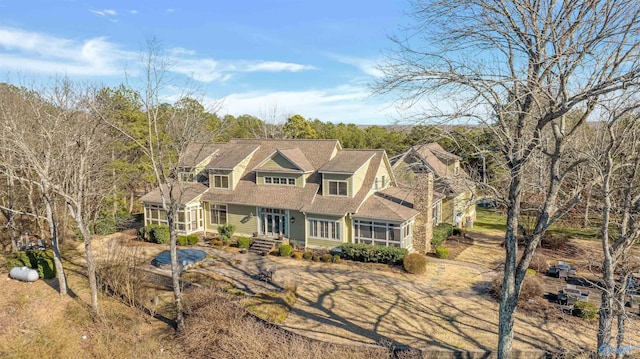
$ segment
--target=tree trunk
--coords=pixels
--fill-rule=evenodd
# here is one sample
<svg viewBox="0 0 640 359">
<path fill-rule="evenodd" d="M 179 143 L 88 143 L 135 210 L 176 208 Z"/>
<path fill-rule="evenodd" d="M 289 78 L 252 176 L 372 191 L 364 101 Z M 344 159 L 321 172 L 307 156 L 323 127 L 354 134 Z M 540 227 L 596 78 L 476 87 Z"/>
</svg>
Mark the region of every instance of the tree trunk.
<svg viewBox="0 0 640 359">
<path fill-rule="evenodd" d="M 54 216 L 49 196 L 43 194 L 44 200 L 44 204 L 48 220 L 51 239 L 52 249 L 54 256 L 54 263 L 56 270 L 58 280 L 59 288 L 59 292 L 62 296 L 67 294 L 67 287 L 66 278 L 63 267 L 61 259 L 61 254 L 59 249 L 57 225 Z"/>
<path fill-rule="evenodd" d="M 518 172 L 511 176 L 513 177 L 509 189 L 509 196 L 507 212 L 507 218 L 505 238 L 505 249 L 506 253 L 504 271 L 504 276 L 499 307 L 499 320 L 498 359 L 507 359 L 511 358 L 513 339 L 513 334 L 514 318 L 517 307 L 517 303 L 521 281 L 517 280 L 518 276 L 516 264 L 517 256 L 518 236 L 517 232 L 521 198 L 521 176 Z"/>
<path fill-rule="evenodd" d="M 184 322 L 183 305 L 181 299 L 181 295 L 180 278 L 182 270 L 182 264 L 177 261 L 177 237 L 175 223 L 175 217 L 177 214 L 175 210 L 171 209 L 167 213 L 167 219 L 170 231 L 170 252 L 172 275 L 172 281 L 174 296 L 174 300 L 176 311 L 176 331 L 181 332 L 184 328 Z"/>
<path fill-rule="evenodd" d="M 96 276 L 96 267 L 92 252 L 91 243 L 92 235 L 82 218 L 75 218 L 77 224 L 83 236 L 84 244 L 87 266 L 87 270 L 90 290 L 91 300 L 91 306 L 93 311 L 96 315 L 99 314 L 98 292 Z M 77 211 L 76 214 L 81 211 Z"/>
<path fill-rule="evenodd" d="M 585 207 L 583 221 L 583 227 L 588 227 L 589 223 L 590 200 L 591 194 L 591 185 L 587 187 L 587 192 L 585 196 Z"/>
<path fill-rule="evenodd" d="M 130 194 L 129 214 L 130 216 L 133 212 L 134 202 L 134 191 L 135 190 L 131 189 Z"/>
</svg>

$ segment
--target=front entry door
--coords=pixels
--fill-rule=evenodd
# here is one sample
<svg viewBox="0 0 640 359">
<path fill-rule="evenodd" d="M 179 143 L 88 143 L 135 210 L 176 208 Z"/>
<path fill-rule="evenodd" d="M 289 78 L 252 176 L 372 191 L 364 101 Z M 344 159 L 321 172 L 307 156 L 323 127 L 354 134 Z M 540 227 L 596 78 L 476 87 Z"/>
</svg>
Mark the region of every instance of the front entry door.
<svg viewBox="0 0 640 359">
<path fill-rule="evenodd" d="M 285 210 L 274 209 L 270 209 L 262 209 L 261 224 L 262 234 L 270 236 L 277 236 L 281 234 L 286 235 L 286 215 Z"/>
</svg>

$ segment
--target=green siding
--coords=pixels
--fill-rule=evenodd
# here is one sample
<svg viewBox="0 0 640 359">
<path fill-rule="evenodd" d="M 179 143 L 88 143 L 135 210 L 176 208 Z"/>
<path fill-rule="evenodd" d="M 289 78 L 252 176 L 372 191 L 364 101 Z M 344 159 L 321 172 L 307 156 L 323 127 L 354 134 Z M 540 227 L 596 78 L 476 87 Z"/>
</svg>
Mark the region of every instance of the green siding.
<svg viewBox="0 0 640 359">
<path fill-rule="evenodd" d="M 298 168 L 284 157 L 281 154 L 277 153 L 260 167 L 262 169 L 292 169 L 297 170 Z"/>
<path fill-rule="evenodd" d="M 229 203 L 228 208 L 227 219 L 228 223 L 234 224 L 236 226 L 236 230 L 235 234 L 238 235 L 250 236 L 257 231 L 257 221 L 258 219 L 255 212 L 256 208 L 252 206 L 246 206 L 230 204 Z M 250 213 L 253 213 L 253 216 L 250 216 Z"/>
<path fill-rule="evenodd" d="M 305 239 L 305 224 L 306 222 L 304 214 L 300 212 L 293 210 L 289 210 L 289 218 L 295 218 L 295 223 L 290 223 L 289 232 L 289 239 L 296 242 L 296 244 L 304 245 Z"/>
<path fill-rule="evenodd" d="M 256 179 L 258 185 L 272 185 L 270 184 L 265 184 L 264 177 L 272 177 L 291 178 L 295 178 L 296 182 L 295 187 L 303 187 L 303 179 L 301 174 L 282 173 L 278 172 L 258 171 Z M 279 186 L 284 186 L 283 184 Z"/>
<path fill-rule="evenodd" d="M 342 244 L 342 242 L 330 240 L 317 239 L 313 238 L 309 238 L 307 241 L 307 246 L 313 247 L 317 247 L 328 248 L 328 249 L 338 247 Z"/>
</svg>

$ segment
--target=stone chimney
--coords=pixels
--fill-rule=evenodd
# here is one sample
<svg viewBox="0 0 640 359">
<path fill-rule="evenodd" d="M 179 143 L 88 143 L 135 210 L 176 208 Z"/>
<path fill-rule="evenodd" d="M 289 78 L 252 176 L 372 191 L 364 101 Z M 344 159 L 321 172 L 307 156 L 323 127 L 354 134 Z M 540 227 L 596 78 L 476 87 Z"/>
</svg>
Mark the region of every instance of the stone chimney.
<svg viewBox="0 0 640 359">
<path fill-rule="evenodd" d="M 416 218 L 416 222 L 414 227 L 413 244 L 414 249 L 421 253 L 425 253 L 429 251 L 431 247 L 431 240 L 433 236 L 433 206 L 434 184 L 434 178 L 433 173 L 416 174 L 414 201 L 414 209 L 421 213 Z"/>
</svg>

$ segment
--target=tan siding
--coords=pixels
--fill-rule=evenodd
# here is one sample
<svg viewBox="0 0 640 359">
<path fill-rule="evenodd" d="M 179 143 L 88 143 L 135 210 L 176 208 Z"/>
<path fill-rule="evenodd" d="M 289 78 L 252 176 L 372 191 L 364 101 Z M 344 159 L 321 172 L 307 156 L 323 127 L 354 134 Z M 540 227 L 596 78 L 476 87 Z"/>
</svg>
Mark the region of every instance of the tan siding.
<svg viewBox="0 0 640 359">
<path fill-rule="evenodd" d="M 229 203 L 227 211 L 227 222 L 236 225 L 236 230 L 235 235 L 251 236 L 255 232 L 257 231 L 257 223 L 256 208 L 252 206 L 246 206 L 230 204 Z M 250 216 L 250 213 L 253 213 L 253 216 Z"/>
<path fill-rule="evenodd" d="M 389 172 L 388 167 L 385 162 L 386 161 L 380 161 L 380 163 L 378 169 L 376 173 L 376 178 L 378 181 L 378 190 L 381 190 L 385 188 L 390 187 L 391 181 L 391 176 Z M 385 176 L 385 183 L 384 188 L 382 185 L 382 176 Z M 375 183 L 374 181 L 373 187 L 375 190 Z"/>
<path fill-rule="evenodd" d="M 347 174 L 339 174 L 323 173 L 322 188 L 322 193 L 325 197 L 329 195 L 328 188 L 329 188 L 328 181 L 345 181 L 350 184 L 348 184 L 348 189 L 347 193 L 349 197 L 353 197 L 353 187 L 350 180 L 351 175 Z"/>
<path fill-rule="evenodd" d="M 351 178 L 351 182 L 352 186 L 349 186 L 353 188 L 353 189 L 350 195 L 350 196 L 354 197 L 352 196 L 357 193 L 362 187 L 365 178 L 369 167 L 371 163 L 371 160 L 369 160 L 359 169 L 355 172 Z"/>
<path fill-rule="evenodd" d="M 453 224 L 454 217 L 453 219 L 454 202 L 453 198 L 446 198 L 442 200 L 442 222 L 450 224 Z"/>
<path fill-rule="evenodd" d="M 253 156 L 253 154 L 249 156 L 248 156 L 239 163 L 234 169 L 232 173 L 232 189 L 235 189 L 246 169 L 249 163 Z"/>
</svg>

